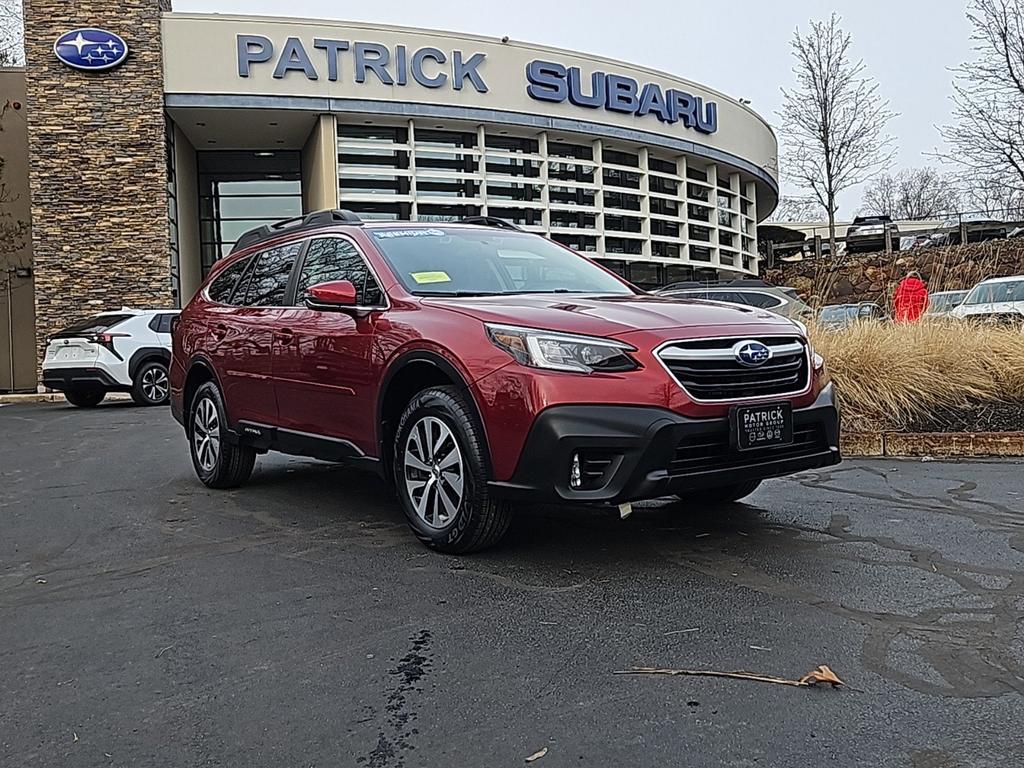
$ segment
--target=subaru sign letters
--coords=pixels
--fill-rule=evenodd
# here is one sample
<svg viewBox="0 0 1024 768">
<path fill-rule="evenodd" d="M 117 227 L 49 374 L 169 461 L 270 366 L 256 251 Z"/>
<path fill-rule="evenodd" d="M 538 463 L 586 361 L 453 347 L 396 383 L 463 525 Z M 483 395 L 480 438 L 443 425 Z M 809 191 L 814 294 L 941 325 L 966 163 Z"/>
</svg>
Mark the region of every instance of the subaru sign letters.
<svg viewBox="0 0 1024 768">
<path fill-rule="evenodd" d="M 642 116 L 651 115 L 666 123 L 682 122 L 684 126 L 709 135 L 717 130 L 717 104 L 713 102 L 704 103 L 702 98 L 678 89 L 663 90 L 657 83 L 640 84 L 630 77 L 597 71 L 591 72 L 585 85 L 580 68 L 535 59 L 526 66 L 527 92 L 532 99 L 558 103 L 568 101 L 577 106 L 595 109 L 599 108 Z"/>
<path fill-rule="evenodd" d="M 65 65 L 79 70 L 92 71 L 109 70 L 123 63 L 128 54 L 128 47 L 124 40 L 118 35 L 99 28 L 79 28 L 67 32 L 57 39 L 53 47 L 56 57 Z"/>
</svg>

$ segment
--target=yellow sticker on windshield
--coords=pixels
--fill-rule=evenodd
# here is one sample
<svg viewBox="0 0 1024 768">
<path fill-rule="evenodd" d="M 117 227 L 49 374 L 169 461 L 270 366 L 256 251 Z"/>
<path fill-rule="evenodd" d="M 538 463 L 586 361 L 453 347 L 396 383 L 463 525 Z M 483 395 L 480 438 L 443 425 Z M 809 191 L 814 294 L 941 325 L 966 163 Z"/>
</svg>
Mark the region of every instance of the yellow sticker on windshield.
<svg viewBox="0 0 1024 768">
<path fill-rule="evenodd" d="M 432 271 L 428 272 L 421 272 L 411 273 L 412 279 L 418 284 L 425 284 L 450 282 L 451 278 L 446 272 L 440 271 Z"/>
</svg>

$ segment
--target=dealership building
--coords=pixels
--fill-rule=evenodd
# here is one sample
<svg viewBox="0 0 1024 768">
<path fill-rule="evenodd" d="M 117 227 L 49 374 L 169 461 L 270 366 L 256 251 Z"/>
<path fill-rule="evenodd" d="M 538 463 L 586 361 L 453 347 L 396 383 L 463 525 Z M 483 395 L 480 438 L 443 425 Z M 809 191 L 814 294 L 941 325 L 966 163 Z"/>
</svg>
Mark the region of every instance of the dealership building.
<svg viewBox="0 0 1024 768">
<path fill-rule="evenodd" d="M 15 256 L 5 252 L 9 322 L 0 344 L 18 362 L 14 379 L 0 371 L 0 390 L 35 388 L 37 355 L 47 336 L 74 317 L 119 306 L 174 306 L 187 302 L 211 267 L 248 228 L 312 210 L 343 207 L 367 219 L 453 220 L 478 215 L 500 217 L 594 257 L 643 288 L 681 280 L 758 274 L 757 225 L 774 209 L 778 197 L 776 140 L 766 121 L 738 100 L 674 75 L 592 55 L 460 33 L 333 21 L 173 13 L 165 0 L 106 0 L 84 4 L 37 0 L 26 5 L 26 68 L 0 72 L 8 105 L 0 135 L 4 153 L 22 158 L 7 164 L 5 179 L 31 216 L 31 239 Z"/>
</svg>

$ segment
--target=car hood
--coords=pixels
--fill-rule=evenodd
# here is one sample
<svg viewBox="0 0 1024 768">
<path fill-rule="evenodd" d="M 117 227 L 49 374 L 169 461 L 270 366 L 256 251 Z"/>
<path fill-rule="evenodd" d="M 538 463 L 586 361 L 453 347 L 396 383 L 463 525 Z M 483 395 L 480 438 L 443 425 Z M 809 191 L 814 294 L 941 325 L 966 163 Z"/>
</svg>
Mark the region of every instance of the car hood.
<svg viewBox="0 0 1024 768">
<path fill-rule="evenodd" d="M 675 299 L 651 295 L 605 296 L 582 294 L 524 294 L 514 295 L 457 298 L 435 297 L 422 299 L 424 304 L 460 313 L 487 323 L 497 323 L 601 337 L 609 337 L 641 331 L 670 331 L 673 339 L 722 334 L 729 335 L 732 328 L 738 333 L 750 333 L 750 327 L 755 325 L 760 333 L 788 333 L 796 330 L 792 321 L 764 310 L 699 299 Z"/>
</svg>

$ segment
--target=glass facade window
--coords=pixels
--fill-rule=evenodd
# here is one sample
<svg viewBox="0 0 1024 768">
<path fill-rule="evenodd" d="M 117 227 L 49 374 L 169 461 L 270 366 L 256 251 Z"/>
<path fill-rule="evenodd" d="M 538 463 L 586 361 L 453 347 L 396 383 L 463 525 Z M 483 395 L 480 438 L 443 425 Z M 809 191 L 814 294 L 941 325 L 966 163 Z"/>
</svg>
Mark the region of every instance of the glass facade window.
<svg viewBox="0 0 1024 768">
<path fill-rule="evenodd" d="M 574 250 L 590 253 L 597 253 L 597 236 L 591 236 L 561 233 L 552 233 L 552 239 Z M 609 262 L 602 262 L 607 266 Z"/>
<path fill-rule="evenodd" d="M 629 265 L 629 278 L 632 283 L 641 288 L 647 289 L 657 287 L 663 284 L 661 277 L 661 268 L 659 264 L 647 262 L 634 262 Z"/>
<path fill-rule="evenodd" d="M 641 211 L 641 197 L 634 195 L 626 194 L 619 192 L 604 191 L 603 195 L 604 207 L 606 208 L 635 211 Z"/>
<path fill-rule="evenodd" d="M 678 175 L 678 167 L 676 161 L 664 160 L 653 156 L 649 156 L 648 161 L 648 167 L 650 171 L 674 175 Z"/>
<path fill-rule="evenodd" d="M 642 222 L 640 218 L 606 214 L 605 217 L 605 228 L 607 231 L 622 232 L 633 232 L 638 233 L 642 231 Z"/>
<path fill-rule="evenodd" d="M 594 157 L 593 146 L 589 145 L 572 144 L 555 141 L 549 141 L 547 148 L 549 157 L 558 158 L 567 158 L 592 161 Z"/>
<path fill-rule="evenodd" d="M 292 151 L 263 152 L 243 151 L 202 151 L 197 153 L 201 266 L 204 278 L 216 261 L 228 253 L 241 235 L 253 228 L 302 214 L 300 153 Z"/>
<path fill-rule="evenodd" d="M 632 189 L 639 189 L 641 184 L 641 177 L 639 173 L 630 172 L 612 168 L 605 168 L 603 172 L 603 182 L 606 187 L 618 187 Z"/>
<path fill-rule="evenodd" d="M 674 180 L 656 176 L 652 176 L 649 180 L 649 192 L 674 196 L 678 196 L 679 187 L 679 183 Z"/>
<path fill-rule="evenodd" d="M 667 284 L 692 281 L 694 272 L 693 267 L 686 265 L 666 265 L 664 271 L 665 280 Z"/>
<path fill-rule="evenodd" d="M 655 241 L 652 244 L 652 255 L 661 258 L 679 258 L 681 253 L 681 246 L 677 244 Z"/>
<path fill-rule="evenodd" d="M 452 122 L 443 126 L 432 120 L 378 117 L 386 124 L 338 125 L 337 138 L 339 204 L 367 219 L 393 220 L 404 219 L 444 222 L 474 215 L 491 215 L 544 234 L 571 248 L 623 264 L 626 274 L 634 264 L 693 263 L 710 274 L 720 267 L 757 271 L 755 183 L 736 169 L 690 155 L 676 156 L 616 140 L 611 147 L 603 140 L 531 129 Z M 248 226 L 232 230 L 235 217 L 244 222 L 258 216 L 281 218 L 277 201 L 235 200 L 218 201 L 220 239 L 228 243 Z M 204 242 L 216 242 L 209 205 Z M 300 212 L 298 185 L 288 211 Z"/>
<path fill-rule="evenodd" d="M 639 167 L 639 155 L 606 148 L 603 154 L 603 162 L 607 165 L 617 165 L 635 168 Z"/>
<path fill-rule="evenodd" d="M 681 229 L 679 222 L 668 221 L 659 219 L 651 219 L 651 234 L 657 236 L 670 237 L 679 238 Z"/>
<path fill-rule="evenodd" d="M 606 252 L 616 254 L 642 255 L 643 250 L 642 240 L 637 239 L 631 239 L 610 237 L 606 237 Z"/>
</svg>

